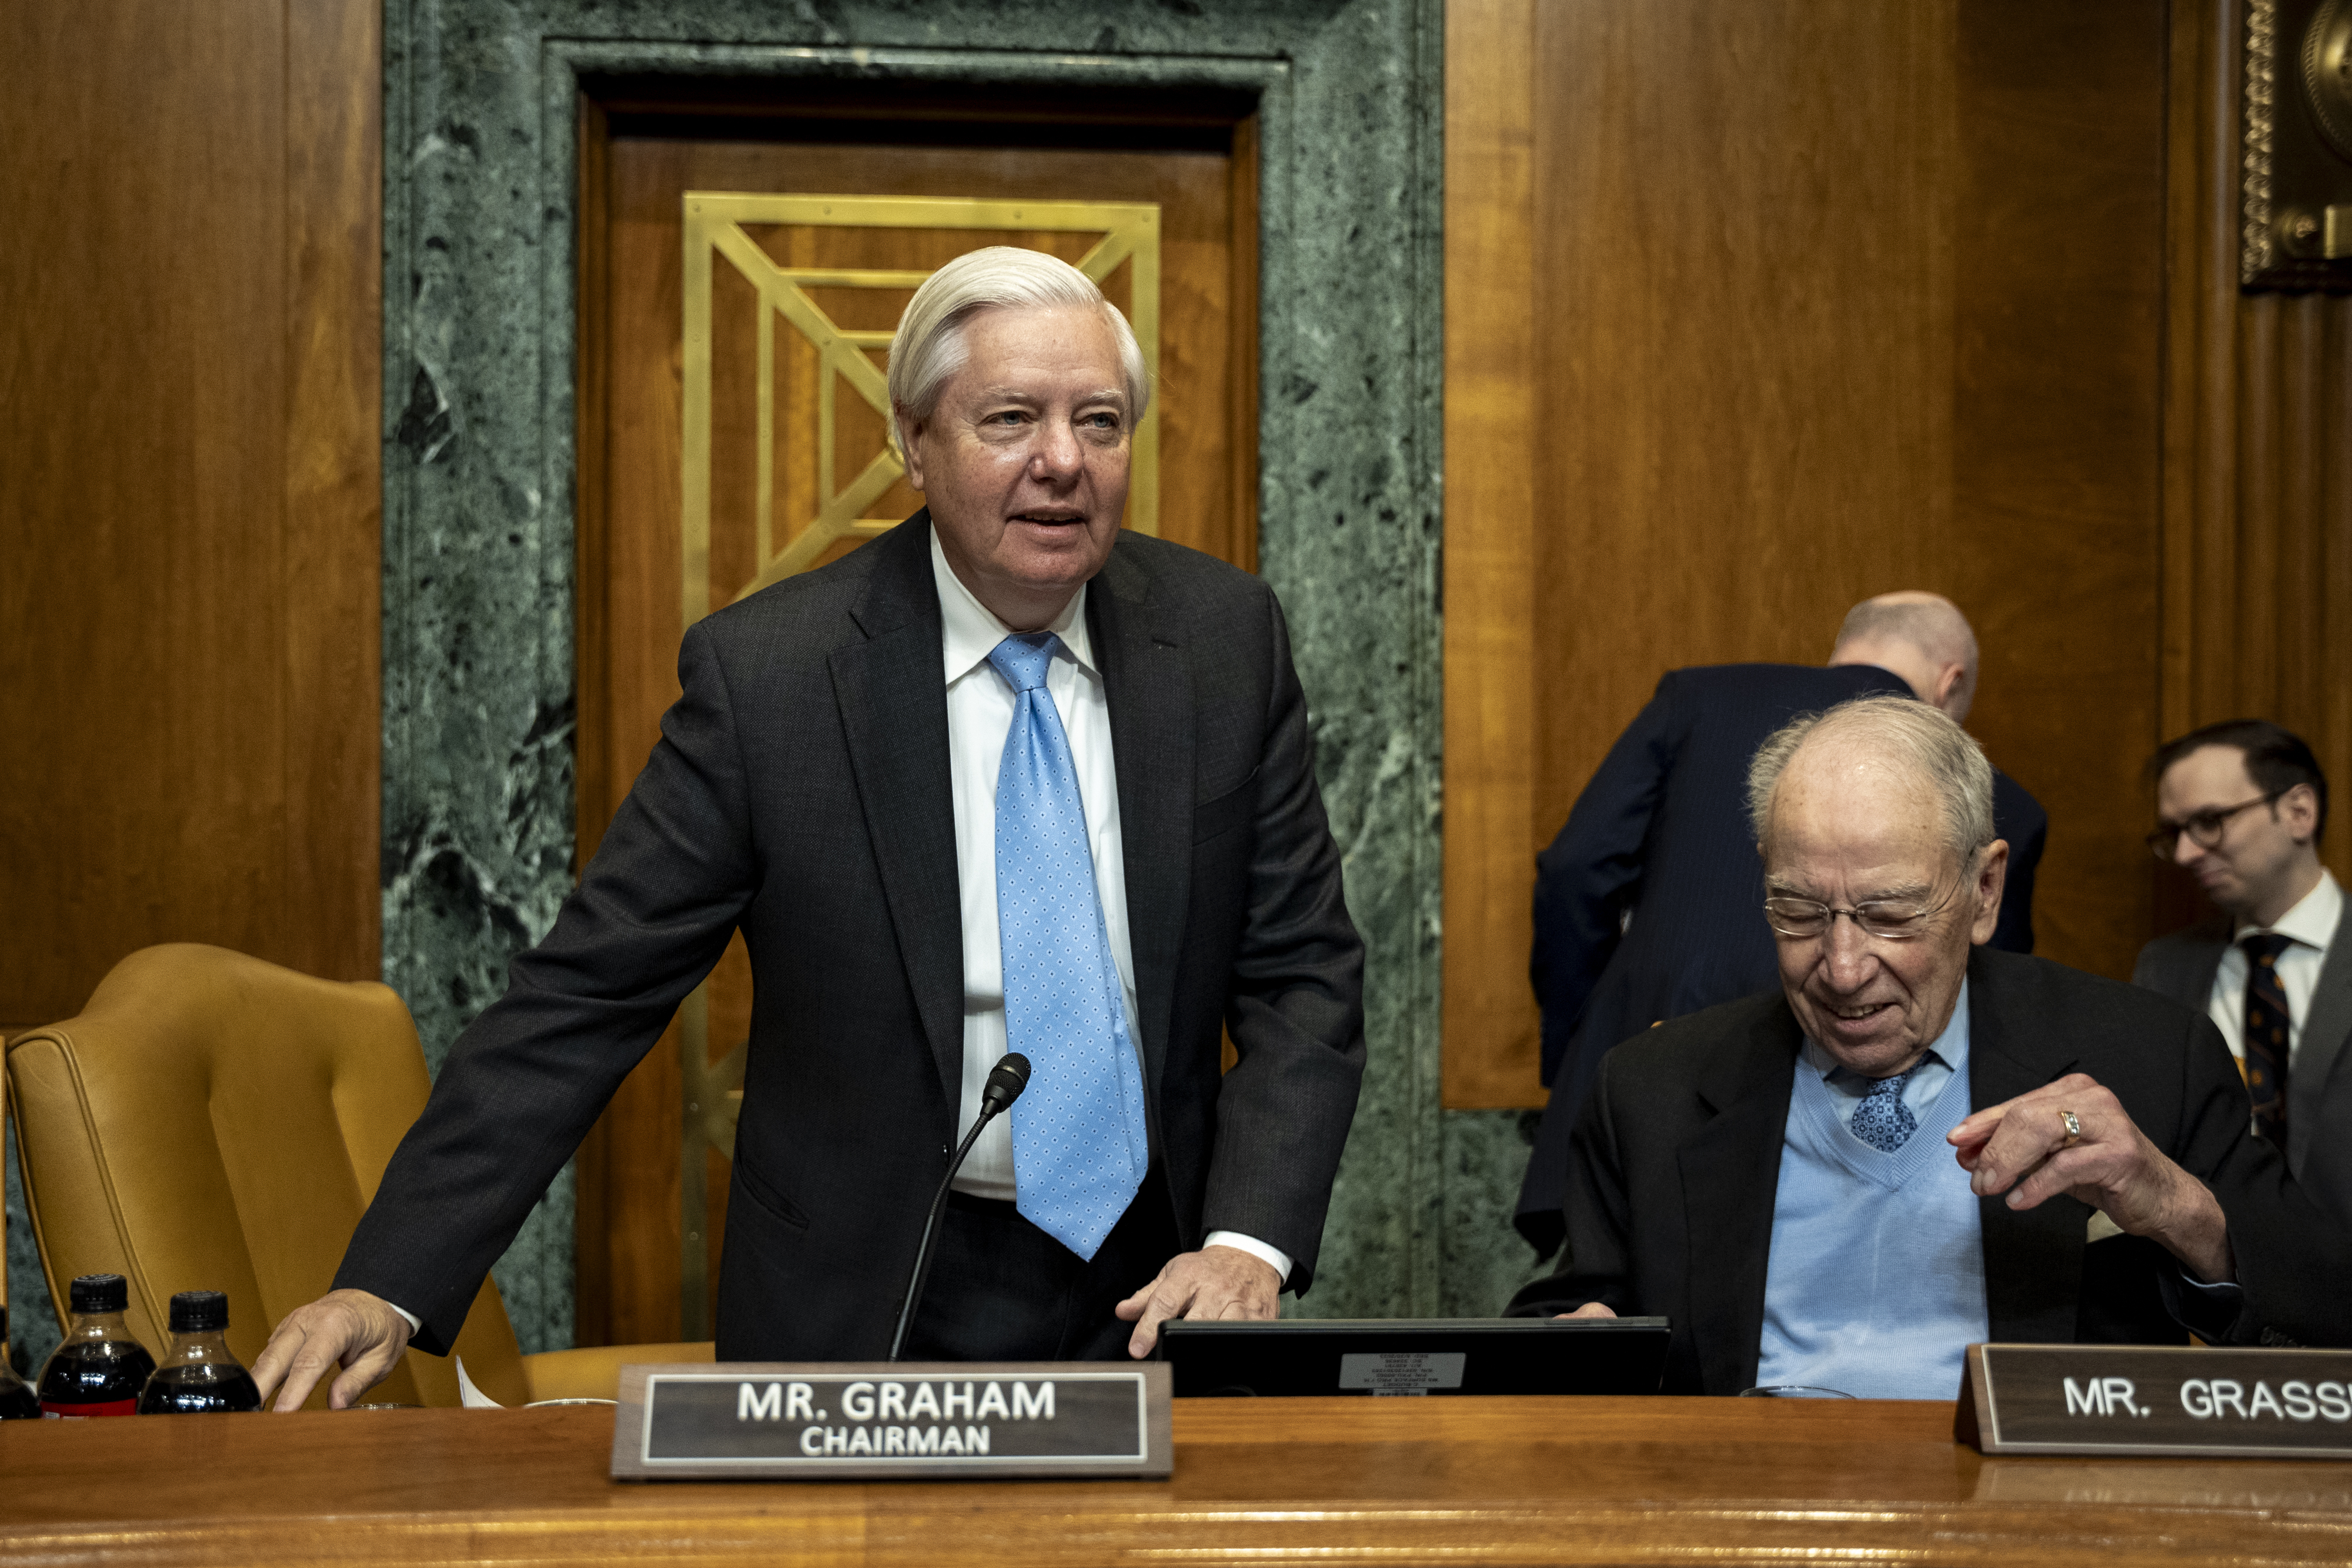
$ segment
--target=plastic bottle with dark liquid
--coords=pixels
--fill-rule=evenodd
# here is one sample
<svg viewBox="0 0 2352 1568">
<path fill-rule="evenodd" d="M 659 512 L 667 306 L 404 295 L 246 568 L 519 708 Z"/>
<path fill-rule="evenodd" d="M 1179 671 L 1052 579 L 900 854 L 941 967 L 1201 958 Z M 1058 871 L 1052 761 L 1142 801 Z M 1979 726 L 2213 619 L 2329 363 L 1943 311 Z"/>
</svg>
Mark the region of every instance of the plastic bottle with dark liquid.
<svg viewBox="0 0 2352 1568">
<path fill-rule="evenodd" d="M 155 1368 L 152 1356 L 130 1332 L 123 1318 L 128 1305 L 127 1282 L 117 1273 L 76 1277 L 68 1290 L 72 1321 L 65 1338 L 47 1362 L 37 1383 L 41 1410 L 49 1418 L 77 1419 L 135 1415 L 141 1391 Z"/>
<path fill-rule="evenodd" d="M 228 1326 L 227 1297 L 218 1291 L 178 1292 L 172 1298 L 170 1314 L 171 1343 L 160 1366 L 148 1380 L 137 1404 L 140 1414 L 258 1411 L 262 1405 L 256 1383 L 226 1345 L 225 1333 Z"/>
<path fill-rule="evenodd" d="M 30 1386 L 16 1374 L 5 1353 L 7 1326 L 6 1308 L 0 1306 L 0 1419 L 38 1418 L 42 1415 L 37 1396 Z"/>
</svg>

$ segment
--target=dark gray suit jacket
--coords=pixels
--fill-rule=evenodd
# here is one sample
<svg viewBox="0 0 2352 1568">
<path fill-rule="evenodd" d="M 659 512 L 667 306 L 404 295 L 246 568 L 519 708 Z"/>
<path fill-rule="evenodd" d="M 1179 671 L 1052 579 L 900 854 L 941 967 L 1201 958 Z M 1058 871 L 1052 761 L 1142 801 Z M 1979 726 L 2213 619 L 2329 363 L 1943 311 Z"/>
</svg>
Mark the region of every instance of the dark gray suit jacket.
<svg viewBox="0 0 2352 1568">
<path fill-rule="evenodd" d="M 1566 1207 L 1568 1256 L 1563 1272 L 1524 1288 L 1508 1311 L 1542 1316 L 1600 1300 L 1621 1314 L 1665 1314 L 1675 1324 L 1664 1391 L 1724 1395 L 1752 1385 L 1759 1364 L 1776 1185 L 1802 1032 L 1778 989 L 1666 1022 L 1619 1046 L 1606 1056 L 1573 1135 Z M 2227 1214 L 2246 1305 L 2234 1318 L 2200 1328 L 2215 1338 L 2339 1342 L 2352 1327 L 2342 1236 L 2285 1185 L 2275 1153 L 2250 1134 L 2246 1092 L 2210 1020 L 2121 985 L 2039 959 L 1977 947 L 1971 957 L 1970 1109 L 1983 1109 L 2080 1071 L 2113 1091 L 2145 1134 L 2171 1158 L 2212 1186 Z M 2161 1247 L 2132 1236 L 2086 1243 L 2090 1207 L 2063 1195 L 2021 1213 L 1998 1197 L 1979 1200 L 1990 1337 L 2012 1343 L 2183 1343 L 2188 1335 L 2173 1314 L 2178 1276 Z"/>
<path fill-rule="evenodd" d="M 2346 938 L 2347 918 L 2326 956 L 2288 1078 L 2287 1158 L 2291 1172 L 2314 1198 L 2347 1223 L 2352 1223 L 2352 941 Z M 2133 982 L 2203 1013 L 2207 1010 L 2216 971 L 2230 945 L 2231 922 L 2220 918 L 2153 940 L 2140 951 Z"/>
<path fill-rule="evenodd" d="M 509 991 L 463 1034 L 355 1235 L 337 1280 L 398 1301 L 425 1320 L 416 1343 L 441 1351 L 453 1340 L 481 1277 L 619 1084 L 740 927 L 751 956 L 755 997 L 717 1313 L 721 1360 L 879 1359 L 955 1134 L 962 1071 L 962 954 L 941 635 L 926 512 L 832 566 L 781 583 L 698 622 L 680 649 L 681 697 L 663 718 L 663 737 L 546 941 L 514 963 Z M 1219 1228 L 1258 1237 L 1294 1258 L 1293 1288 L 1307 1288 L 1362 1069 L 1361 945 L 1343 904 L 1340 864 L 1317 788 L 1306 709 L 1276 598 L 1259 580 L 1192 550 L 1124 532 L 1087 599 L 1088 631 L 1106 685 L 1115 756 L 1151 1145 L 1188 1249 Z M 1230 1030 L 1240 1061 L 1220 1078 L 1221 1030 Z"/>
</svg>

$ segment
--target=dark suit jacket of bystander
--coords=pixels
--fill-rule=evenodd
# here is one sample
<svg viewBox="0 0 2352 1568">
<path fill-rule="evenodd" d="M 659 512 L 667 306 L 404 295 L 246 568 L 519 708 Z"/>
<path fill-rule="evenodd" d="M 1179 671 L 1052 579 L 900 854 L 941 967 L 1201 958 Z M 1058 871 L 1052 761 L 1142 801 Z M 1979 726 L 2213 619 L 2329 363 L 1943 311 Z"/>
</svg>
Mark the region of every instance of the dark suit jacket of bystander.
<svg viewBox="0 0 2352 1568">
<path fill-rule="evenodd" d="M 2352 915 L 2343 921 L 2326 956 L 2293 1058 L 2288 1082 L 2287 1157 L 2290 1171 L 2313 1197 L 2347 1224 L 2352 1224 Z M 2155 940 L 2145 946 L 2135 967 L 2134 983 L 2202 1012 L 2207 1010 L 2216 972 L 2230 945 L 2231 923 L 2221 917 Z"/>
</svg>

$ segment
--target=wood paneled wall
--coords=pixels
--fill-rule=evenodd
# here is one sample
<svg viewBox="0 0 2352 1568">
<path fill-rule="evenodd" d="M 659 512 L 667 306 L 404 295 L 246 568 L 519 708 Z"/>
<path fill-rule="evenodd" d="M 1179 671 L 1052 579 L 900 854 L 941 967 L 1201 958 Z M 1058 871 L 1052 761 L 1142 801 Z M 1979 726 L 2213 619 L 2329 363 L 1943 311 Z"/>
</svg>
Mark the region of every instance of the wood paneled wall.
<svg viewBox="0 0 2352 1568">
<path fill-rule="evenodd" d="M 1443 855 L 1444 1103 L 1454 1107 L 1536 1103 L 1538 1014 L 1528 977 L 1534 855 L 1544 841 L 1532 737 L 1538 733 L 1537 622 L 1538 609 L 1537 538 L 1551 510 L 1539 511 L 1537 481 L 1540 385 L 1535 331 L 1538 251 L 1535 214 L 1535 0 L 1448 0 L 1446 37 Z"/>
<path fill-rule="evenodd" d="M 1821 661 L 1851 602 L 1902 586 L 1948 592 L 1972 616 L 1984 648 L 1983 688 L 1970 724 L 1996 761 L 2038 794 L 2053 819 L 2035 908 L 2042 952 L 2086 967 L 2123 975 L 2152 920 L 2141 762 L 2158 737 L 2166 223 L 2166 12 L 2157 5 L 2035 5 L 2018 0 L 1457 0 L 1448 8 L 1445 1103 L 1457 1109 L 1538 1104 L 1535 1009 L 1525 976 L 1533 857 L 1664 670 L 1738 660 Z"/>
<path fill-rule="evenodd" d="M 206 940 L 337 978 L 378 973 L 380 152 L 380 6 L 373 0 L 87 0 L 0 7 L 0 1021 L 26 1025 L 72 1015 L 117 958 L 156 941 Z"/>
<path fill-rule="evenodd" d="M 2166 320 L 2172 349 L 2167 389 L 2162 728 L 2168 735 L 2233 716 L 2270 716 L 2310 740 L 2335 789 L 2336 820 L 2323 835 L 2323 855 L 2339 878 L 2352 881 L 2352 838 L 2343 804 L 2352 788 L 2352 299 L 2317 295 L 2240 294 L 2238 277 L 2240 46 L 2245 16 L 2237 0 L 2177 0 L 2172 16 L 2171 192 L 2171 293 Z M 2168 890 L 2173 913 L 2186 908 L 2186 891 Z"/>
</svg>

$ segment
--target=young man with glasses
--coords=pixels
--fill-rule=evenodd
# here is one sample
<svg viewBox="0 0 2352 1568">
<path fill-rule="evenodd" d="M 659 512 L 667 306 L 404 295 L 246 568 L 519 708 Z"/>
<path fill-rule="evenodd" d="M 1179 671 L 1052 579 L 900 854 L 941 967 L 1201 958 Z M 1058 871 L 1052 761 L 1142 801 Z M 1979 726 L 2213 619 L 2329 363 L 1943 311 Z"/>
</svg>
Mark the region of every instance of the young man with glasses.
<svg viewBox="0 0 2352 1568">
<path fill-rule="evenodd" d="M 2345 901 L 2342 888 L 2319 860 L 2317 846 L 2326 816 L 2326 779 L 2302 738 L 2269 721 L 2244 718 L 2205 727 L 2169 742 L 2154 758 L 2159 825 L 2147 837 L 2154 853 L 2192 873 L 2221 913 L 2211 920 L 2152 942 L 2140 953 L 2135 982 L 2209 1014 L 2240 1062 L 2252 1103 L 2254 1132 L 2284 1150 L 2294 1175 L 2323 1203 L 2352 1220 L 2352 1070 L 2343 1064 L 2352 1028 L 2352 943 L 2338 942 Z"/>
<path fill-rule="evenodd" d="M 2341 1276 L 2352 1245 L 2287 1182 L 2274 1152 L 2250 1134 L 2246 1094 L 2211 1024 L 2196 1011 L 2044 960 L 1990 950 L 2009 853 L 1993 827 L 1990 766 L 1959 726 L 1928 705 L 1881 695 L 1795 720 L 1765 741 L 1748 772 L 1748 812 L 1764 864 L 1764 907 L 1753 915 L 1773 934 L 1781 988 L 1665 1022 L 1608 1053 L 1570 1139 L 1566 1181 L 1567 1269 L 1522 1291 L 1509 1310 L 1521 1315 L 1664 1314 L 1675 1326 L 1664 1391 L 1723 1396 L 1756 1385 L 1810 1385 L 1866 1397 L 1951 1398 L 1971 1342 L 2184 1343 L 2190 1329 L 2217 1343 L 2280 1335 L 2321 1343 L 2350 1333 Z"/>
</svg>

